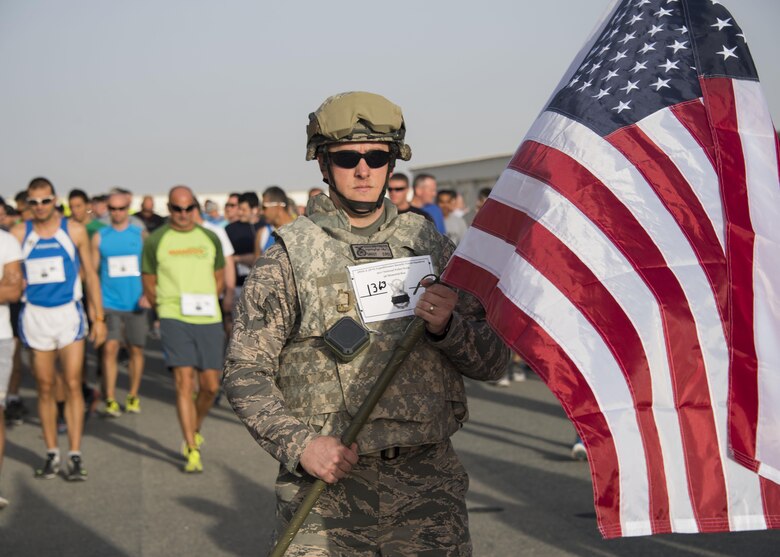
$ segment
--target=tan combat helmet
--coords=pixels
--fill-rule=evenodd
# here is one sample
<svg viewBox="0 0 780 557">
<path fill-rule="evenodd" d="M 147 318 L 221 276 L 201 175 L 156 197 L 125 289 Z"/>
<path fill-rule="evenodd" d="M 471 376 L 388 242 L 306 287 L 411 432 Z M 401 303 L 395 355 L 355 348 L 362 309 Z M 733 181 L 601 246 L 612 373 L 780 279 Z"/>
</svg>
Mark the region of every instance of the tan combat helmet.
<svg viewBox="0 0 780 557">
<path fill-rule="evenodd" d="M 402 112 L 400 108 L 381 95 L 365 92 L 347 92 L 334 95 L 325 100 L 317 110 L 309 115 L 309 123 L 307 127 L 307 141 L 306 160 L 312 160 L 316 158 L 321 148 L 329 144 L 356 142 L 388 142 L 395 157 L 408 162 L 411 157 L 411 149 L 404 141 L 406 131 Z"/>
</svg>

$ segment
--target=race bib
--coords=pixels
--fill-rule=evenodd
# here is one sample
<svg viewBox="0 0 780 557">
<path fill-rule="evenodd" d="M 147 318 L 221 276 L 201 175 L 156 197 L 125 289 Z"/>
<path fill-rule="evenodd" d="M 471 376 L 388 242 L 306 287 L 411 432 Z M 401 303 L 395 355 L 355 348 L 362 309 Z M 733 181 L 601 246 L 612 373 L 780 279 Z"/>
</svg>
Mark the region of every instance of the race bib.
<svg viewBox="0 0 780 557">
<path fill-rule="evenodd" d="M 183 293 L 181 296 L 181 311 L 183 316 L 216 316 L 216 296 L 208 294 L 193 294 Z"/>
<path fill-rule="evenodd" d="M 414 295 L 414 289 L 423 277 L 434 272 L 430 255 L 396 259 L 347 267 L 363 322 L 367 323 L 387 320 L 413 315 L 415 305 L 425 289 L 421 288 Z"/>
<path fill-rule="evenodd" d="M 64 265 L 62 256 L 55 256 L 42 258 L 28 259 L 25 262 L 26 277 L 28 284 L 35 285 L 53 283 L 61 283 L 66 281 Z"/>
<path fill-rule="evenodd" d="M 112 278 L 125 277 L 133 277 L 140 276 L 140 272 L 138 262 L 138 257 L 134 255 L 127 256 L 112 256 L 108 257 L 108 276 Z"/>
</svg>

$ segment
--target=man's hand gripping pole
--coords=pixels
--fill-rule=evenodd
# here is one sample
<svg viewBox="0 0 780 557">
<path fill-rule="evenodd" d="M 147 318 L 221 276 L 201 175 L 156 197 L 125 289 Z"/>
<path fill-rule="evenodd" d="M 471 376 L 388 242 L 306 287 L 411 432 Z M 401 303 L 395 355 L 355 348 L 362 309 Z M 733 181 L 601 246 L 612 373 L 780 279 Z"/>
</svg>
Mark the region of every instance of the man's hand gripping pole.
<svg viewBox="0 0 780 557">
<path fill-rule="evenodd" d="M 347 448 L 355 442 L 360 431 L 402 364 L 415 345 L 425 332 L 425 321 L 415 316 L 405 330 L 385 367 L 370 390 L 367 396 L 341 437 L 341 441 Z M 321 479 L 317 479 L 295 513 L 284 532 L 280 536 L 269 557 L 283 557 L 286 551 L 326 486 L 326 482 Z M 425 279 L 434 278 L 433 284 L 439 282 L 439 278 L 435 275 L 427 275 L 421 279 L 415 288 L 415 295 Z"/>
</svg>

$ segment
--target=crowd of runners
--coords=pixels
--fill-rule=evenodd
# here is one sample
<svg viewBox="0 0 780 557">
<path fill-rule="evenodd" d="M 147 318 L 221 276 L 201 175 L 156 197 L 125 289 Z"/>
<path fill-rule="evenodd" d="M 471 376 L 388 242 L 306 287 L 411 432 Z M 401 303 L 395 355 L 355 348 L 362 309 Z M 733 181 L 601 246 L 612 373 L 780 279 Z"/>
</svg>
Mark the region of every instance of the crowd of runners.
<svg viewBox="0 0 780 557">
<path fill-rule="evenodd" d="M 223 208 L 210 199 L 202 203 L 188 186 L 173 186 L 168 195 L 167 217 L 156 214 L 152 197 L 144 197 L 139 208 L 132 207 L 133 192 L 118 188 L 91 197 L 83 190 L 73 189 L 63 198 L 47 178 L 35 178 L 11 200 L 0 199 L 0 408 L 0 470 L 5 438 L 5 424 L 20 425 L 31 411 L 19 395 L 23 375 L 29 367 L 37 388 L 37 410 L 46 450 L 34 475 L 39 479 L 51 479 L 62 473 L 68 481 L 84 481 L 88 476 L 80 446 L 85 422 L 92 409 L 107 419 L 141 411 L 145 345 L 149 337 L 159 338 L 176 388 L 176 411 L 182 434 L 183 472 L 192 474 L 203 470 L 200 448 L 204 440 L 201 427 L 220 389 L 225 340 L 230 336 L 233 305 L 255 260 L 275 242 L 274 230 L 291 222 L 304 212 L 280 187 L 270 186 L 259 197 L 256 192 L 230 193 Z M 409 211 L 422 214 L 457 243 L 489 192 L 481 190 L 475 211 L 466 211 L 461 195 L 449 190 L 437 191 L 435 177 L 419 174 L 412 185 L 403 173 L 396 173 L 389 182 L 388 195 L 401 213 Z M 129 389 L 121 395 L 116 389 L 120 361 L 126 361 Z M 87 340 L 96 352 L 98 366 L 87 382 L 86 365 Z M 61 455 L 57 434 L 67 434 L 68 452 Z M 317 187 L 310 189 L 310 198 L 324 192 Z M 8 503 L 0 496 L 0 509 Z"/>
</svg>

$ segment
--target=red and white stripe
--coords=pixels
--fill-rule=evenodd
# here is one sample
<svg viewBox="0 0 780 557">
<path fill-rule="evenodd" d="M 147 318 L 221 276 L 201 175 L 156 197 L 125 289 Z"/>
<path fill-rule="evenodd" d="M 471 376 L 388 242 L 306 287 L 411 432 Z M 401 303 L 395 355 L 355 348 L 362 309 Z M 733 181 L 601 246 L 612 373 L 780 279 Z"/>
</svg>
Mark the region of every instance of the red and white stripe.
<svg viewBox="0 0 780 557">
<path fill-rule="evenodd" d="M 565 116 L 546 111 L 537 120 L 457 250 L 444 275 L 446 282 L 474 293 L 481 299 L 496 330 L 545 380 L 575 424 L 588 449 L 599 526 L 605 538 L 667 532 L 703 532 L 776 528 L 780 510 L 777 486 L 729 458 L 729 343 L 734 302 L 729 303 L 730 250 L 734 242 L 729 210 L 725 212 L 718 183 L 719 133 L 711 133 L 705 106 L 699 100 L 665 109 L 605 138 Z M 755 408 L 755 431 L 771 433 L 756 444 L 757 455 L 777 454 L 777 410 L 767 409 L 761 401 Z M 749 294 L 771 296 L 766 306 L 756 305 L 756 319 L 780 320 L 780 309 L 770 307 L 780 299 L 767 289 L 780 283 L 780 273 L 774 272 Z M 760 363 L 766 355 L 766 369 L 779 370 L 775 344 L 764 346 L 780 324 L 775 323 L 757 336 Z M 780 270 L 780 250 L 756 249 L 754 258 L 764 272 Z M 777 222 L 780 203 L 766 196 L 760 201 Z M 758 230 L 754 221 L 755 238 L 771 237 L 771 230 Z M 775 190 L 777 196 L 777 152 L 773 146 Z M 754 178 L 760 189 L 767 189 L 765 174 Z M 760 396 L 777 395 L 768 388 Z"/>
<path fill-rule="evenodd" d="M 732 305 L 735 309 L 731 322 L 731 335 L 733 340 L 732 369 L 732 391 L 729 403 L 732 448 L 736 459 L 777 485 L 780 481 L 780 333 L 780 230 L 777 225 L 780 208 L 780 184 L 776 133 L 758 82 L 739 81 L 720 78 L 703 80 L 703 89 L 712 122 L 718 149 L 730 154 L 720 160 L 724 194 L 724 207 L 728 222 L 729 272 Z"/>
</svg>

